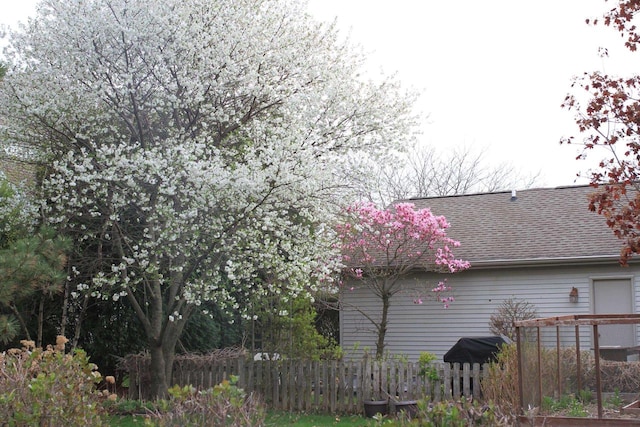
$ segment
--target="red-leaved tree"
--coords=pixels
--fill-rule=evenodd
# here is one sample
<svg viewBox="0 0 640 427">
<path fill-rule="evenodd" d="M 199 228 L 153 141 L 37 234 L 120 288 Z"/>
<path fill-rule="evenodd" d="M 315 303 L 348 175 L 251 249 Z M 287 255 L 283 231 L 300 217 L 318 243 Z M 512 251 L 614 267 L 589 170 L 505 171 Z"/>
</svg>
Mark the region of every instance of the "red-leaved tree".
<svg viewBox="0 0 640 427">
<path fill-rule="evenodd" d="M 640 75 L 617 77 L 594 71 L 576 79 L 572 86 L 580 88 L 585 92 L 568 95 L 561 106 L 577 112 L 576 121 L 580 132 L 584 134 L 582 142 L 586 151 L 577 158 L 585 158 L 588 151 L 601 147 L 607 148 L 609 154 L 599 163 L 599 167 L 590 173 L 591 185 L 596 189 L 590 199 L 589 208 L 605 217 L 608 225 L 623 242 L 620 257 L 621 264 L 625 266 L 632 255 L 640 251 Z M 619 31 L 627 48 L 636 53 L 640 37 L 634 18 L 640 9 L 640 0 L 619 0 L 602 20 L 586 21 L 595 25 L 603 24 Z M 575 143 L 574 137 L 562 139 L 562 143 Z M 578 103 L 585 95 L 587 99 L 586 106 Z M 601 54 L 606 57 L 607 49 L 601 49 Z"/>
<path fill-rule="evenodd" d="M 453 273 L 469 268 L 469 262 L 455 258 L 451 249 L 460 246 L 459 242 L 447 237 L 446 232 L 449 225 L 444 216 L 436 216 L 428 209 L 416 209 L 412 203 L 399 203 L 389 209 L 378 209 L 372 203 L 354 205 L 346 209 L 345 221 L 336 227 L 340 243 L 345 279 L 343 290 L 358 286 L 365 286 L 380 300 L 382 309 L 380 313 L 372 313 L 357 305 L 353 307 L 371 323 L 377 335 L 376 348 L 376 357 L 383 357 L 385 338 L 389 321 L 389 310 L 392 297 L 402 289 L 400 278 L 417 271 L 427 271 L 447 273 Z M 433 299 L 447 306 L 454 299 L 448 292 L 452 289 L 442 280 L 419 296 L 415 297 L 414 303 L 421 304 L 428 299 Z"/>
</svg>

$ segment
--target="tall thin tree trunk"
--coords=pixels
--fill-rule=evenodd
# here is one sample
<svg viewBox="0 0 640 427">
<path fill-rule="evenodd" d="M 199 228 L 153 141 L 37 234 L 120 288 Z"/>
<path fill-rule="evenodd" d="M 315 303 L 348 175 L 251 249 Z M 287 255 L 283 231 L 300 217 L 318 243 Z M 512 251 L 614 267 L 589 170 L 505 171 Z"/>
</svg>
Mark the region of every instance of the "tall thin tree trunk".
<svg viewBox="0 0 640 427">
<path fill-rule="evenodd" d="M 88 303 L 90 298 L 89 294 L 84 296 L 81 312 L 78 315 L 74 330 L 74 336 L 70 346 L 73 350 L 77 347 L 80 336 L 81 331 L 81 327 L 83 320 L 85 314 L 88 307 Z"/>
<path fill-rule="evenodd" d="M 381 320 L 378 326 L 378 334 L 376 346 L 376 358 L 381 359 L 384 353 L 385 341 L 388 323 L 388 314 L 390 302 L 390 297 L 386 292 L 382 296 L 382 315 Z"/>
<path fill-rule="evenodd" d="M 18 320 L 25 335 L 25 338 L 30 341 L 31 337 L 27 326 L 24 320 L 19 311 L 15 305 L 16 304 L 10 303 L 10 307 L 13 313 Z"/>
<path fill-rule="evenodd" d="M 40 298 L 38 310 L 38 317 L 37 336 L 36 347 L 42 347 L 43 343 L 43 333 L 44 311 L 44 302 L 45 294 L 43 293 Z"/>
<path fill-rule="evenodd" d="M 70 293 L 71 281 L 65 281 L 63 301 L 63 305 L 62 309 L 61 320 L 59 335 L 66 336 L 66 328 L 68 321 L 68 308 Z"/>
</svg>

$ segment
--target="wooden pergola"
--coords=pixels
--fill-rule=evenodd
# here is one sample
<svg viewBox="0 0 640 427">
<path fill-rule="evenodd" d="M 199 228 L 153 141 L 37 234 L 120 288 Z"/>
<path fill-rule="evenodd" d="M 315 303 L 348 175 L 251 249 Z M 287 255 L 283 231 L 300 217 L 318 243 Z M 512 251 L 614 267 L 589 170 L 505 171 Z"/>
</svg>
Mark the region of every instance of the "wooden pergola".
<svg viewBox="0 0 640 427">
<path fill-rule="evenodd" d="M 538 416 L 534 421 L 535 425 L 556 426 L 597 426 L 640 425 L 640 419 L 604 418 L 603 413 L 602 390 L 600 366 L 600 356 L 602 349 L 599 342 L 599 333 L 598 328 L 603 325 L 640 324 L 640 314 L 599 314 L 597 315 L 571 315 L 525 320 L 514 322 L 516 329 L 516 338 L 518 361 L 518 385 L 520 408 L 519 417 L 520 421 L 526 423 L 531 422 L 531 418 L 525 416 L 523 372 L 522 328 L 531 328 L 535 329 L 537 345 L 537 361 L 538 373 L 536 386 L 538 399 L 536 403 L 540 408 L 542 397 L 542 359 L 541 328 L 556 328 L 556 351 L 557 386 L 558 392 L 562 393 L 562 386 L 560 372 L 560 327 L 575 327 L 576 362 L 578 385 L 578 389 L 582 388 L 581 381 L 580 326 L 591 326 L 593 339 L 592 345 L 595 356 L 595 369 L 597 412 L 597 418 L 560 417 L 550 416 Z M 628 351 L 638 351 L 637 347 L 620 349 Z"/>
</svg>

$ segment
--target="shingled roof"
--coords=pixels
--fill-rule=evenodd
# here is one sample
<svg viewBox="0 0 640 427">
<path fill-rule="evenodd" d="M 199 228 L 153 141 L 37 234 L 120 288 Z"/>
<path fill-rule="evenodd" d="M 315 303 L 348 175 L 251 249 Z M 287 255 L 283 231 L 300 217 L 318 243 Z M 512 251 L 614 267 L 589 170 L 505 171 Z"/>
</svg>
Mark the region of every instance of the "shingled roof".
<svg viewBox="0 0 640 427">
<path fill-rule="evenodd" d="M 559 263 L 580 263 L 602 261 L 613 261 L 618 259 L 622 242 L 616 238 L 607 226 L 603 217 L 589 210 L 587 196 L 595 190 L 587 185 L 555 188 L 530 189 L 517 192 L 516 197 L 512 199 L 512 192 L 505 192 L 413 199 L 409 200 L 419 208 L 430 208 L 435 215 L 444 215 L 451 225 L 447 235 L 461 242 L 461 246 L 455 250 L 456 257 L 471 261 L 473 267 L 499 265 Z"/>
</svg>

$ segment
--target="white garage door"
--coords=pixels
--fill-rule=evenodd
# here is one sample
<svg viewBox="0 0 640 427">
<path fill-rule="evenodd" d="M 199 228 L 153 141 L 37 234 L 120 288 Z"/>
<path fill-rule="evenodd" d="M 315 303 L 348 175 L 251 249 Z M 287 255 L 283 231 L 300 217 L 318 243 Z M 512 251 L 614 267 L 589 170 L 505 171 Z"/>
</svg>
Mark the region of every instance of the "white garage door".
<svg viewBox="0 0 640 427">
<path fill-rule="evenodd" d="M 613 279 L 611 280 L 596 280 L 593 282 L 594 292 L 594 314 L 633 314 L 633 306 L 631 279 Z M 599 328 L 599 342 L 600 346 L 615 346 L 630 347 L 636 345 L 634 330 L 634 325 L 601 325 Z"/>
</svg>

